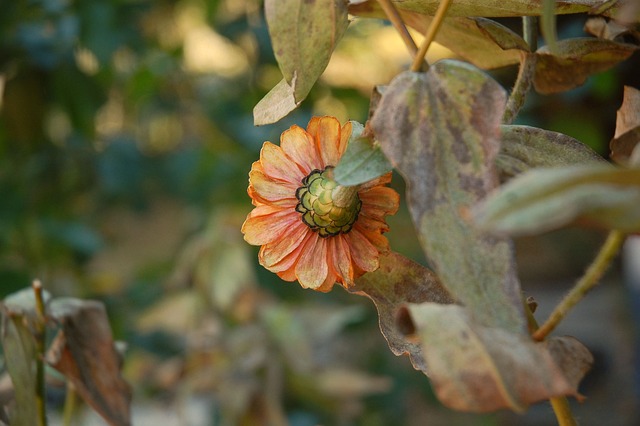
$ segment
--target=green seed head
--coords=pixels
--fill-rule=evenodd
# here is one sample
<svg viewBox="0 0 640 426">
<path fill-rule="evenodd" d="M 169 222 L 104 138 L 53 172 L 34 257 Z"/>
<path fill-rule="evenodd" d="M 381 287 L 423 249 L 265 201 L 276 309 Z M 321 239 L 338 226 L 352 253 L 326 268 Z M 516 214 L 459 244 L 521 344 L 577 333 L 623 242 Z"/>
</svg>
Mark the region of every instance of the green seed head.
<svg viewBox="0 0 640 426">
<path fill-rule="evenodd" d="M 327 237 L 349 232 L 358 217 L 362 203 L 357 194 L 357 187 L 346 187 L 338 185 L 332 178 L 332 166 L 327 166 L 324 171 L 314 170 L 302 180 L 302 186 L 297 189 L 296 196 L 299 201 L 295 210 L 301 213 L 303 222 L 322 237 Z"/>
</svg>

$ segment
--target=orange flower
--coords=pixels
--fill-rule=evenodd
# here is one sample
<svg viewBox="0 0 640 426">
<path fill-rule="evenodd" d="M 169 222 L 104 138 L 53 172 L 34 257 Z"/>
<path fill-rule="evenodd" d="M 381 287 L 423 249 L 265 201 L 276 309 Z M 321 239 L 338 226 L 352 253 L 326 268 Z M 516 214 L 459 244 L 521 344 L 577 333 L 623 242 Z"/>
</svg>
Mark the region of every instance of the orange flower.
<svg viewBox="0 0 640 426">
<path fill-rule="evenodd" d="M 332 170 L 344 152 L 352 131 L 351 122 L 341 126 L 335 117 L 313 117 L 305 130 L 295 125 L 281 134 L 280 147 L 266 141 L 261 150 L 259 161 L 254 162 L 249 177 L 248 193 L 255 207 L 242 226 L 245 240 L 252 245 L 260 245 L 259 263 L 288 282 L 298 280 L 303 287 L 326 292 L 337 282 L 348 288 L 362 273 L 377 270 L 379 253 L 389 250 L 388 240 L 381 234 L 389 230 L 384 217 L 397 211 L 400 197 L 394 190 L 385 186 L 391 179 L 391 173 L 356 187 L 342 187 L 332 179 Z"/>
</svg>

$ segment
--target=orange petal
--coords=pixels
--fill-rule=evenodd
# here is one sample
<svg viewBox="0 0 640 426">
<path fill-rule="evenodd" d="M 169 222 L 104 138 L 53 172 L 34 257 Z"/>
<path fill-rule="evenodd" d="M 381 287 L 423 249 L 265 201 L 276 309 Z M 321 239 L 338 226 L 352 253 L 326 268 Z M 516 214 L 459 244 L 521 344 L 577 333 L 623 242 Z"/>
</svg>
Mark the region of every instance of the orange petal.
<svg viewBox="0 0 640 426">
<path fill-rule="evenodd" d="M 314 232 L 307 232 L 304 237 L 301 243 L 296 247 L 288 254 L 281 259 L 280 261 L 269 266 L 267 269 L 278 274 L 283 273 L 290 270 L 293 275 L 295 281 L 295 266 L 297 265 L 299 258 L 305 247 L 309 239 L 313 238 Z M 266 246 L 262 246 L 259 258 L 261 261 L 264 257 L 263 252 Z"/>
<path fill-rule="evenodd" d="M 252 198 L 256 198 L 265 203 L 276 203 L 280 205 L 293 206 L 298 203 L 295 194 L 297 186 L 289 182 L 277 181 L 270 178 L 263 173 L 260 169 L 256 168 L 251 171 L 249 175 L 250 187 L 253 191 L 249 190 L 249 194 Z"/>
<path fill-rule="evenodd" d="M 324 282 L 328 275 L 327 254 L 326 239 L 319 237 L 317 233 L 313 233 L 311 237 L 306 243 L 303 249 L 300 257 L 295 269 L 297 278 L 303 288 L 308 288 L 315 289 L 321 286 Z"/>
<path fill-rule="evenodd" d="M 280 147 L 269 142 L 265 142 L 260 153 L 260 161 L 266 175 L 273 179 L 289 182 L 295 184 L 299 184 L 306 175 L 301 170 L 294 161 L 289 158 Z"/>
<path fill-rule="evenodd" d="M 315 139 L 318 150 L 322 158 L 323 163 L 323 167 L 330 166 L 336 166 L 341 154 L 339 151 L 341 127 L 339 121 L 334 117 L 313 117 L 309 124 L 307 130 Z"/>
<path fill-rule="evenodd" d="M 300 246 L 309 232 L 311 232 L 307 226 L 300 220 L 296 223 L 291 225 L 291 226 L 281 238 L 263 246 L 260 252 L 260 263 L 268 269 L 279 263 L 288 255 Z"/>
<path fill-rule="evenodd" d="M 370 217 L 361 212 L 358 217 L 356 225 L 362 229 L 368 231 L 374 231 L 380 233 L 389 232 L 389 227 L 384 220 L 379 219 Z"/>
<path fill-rule="evenodd" d="M 299 213 L 290 208 L 280 208 L 267 205 L 255 207 L 249 214 L 242 227 L 245 241 L 253 245 L 263 245 L 271 242 L 282 236 L 293 224 L 299 221 Z"/>
<path fill-rule="evenodd" d="M 281 134 L 280 144 L 284 152 L 302 168 L 306 176 L 314 169 L 323 169 L 322 162 L 317 150 L 313 137 L 303 129 L 297 126 L 293 126 L 289 129 Z"/>
<path fill-rule="evenodd" d="M 370 181 L 363 183 L 360 187 L 360 191 L 362 192 L 374 187 L 379 186 L 385 185 L 391 182 L 392 178 L 392 173 L 390 172 L 383 175 Z"/>
<path fill-rule="evenodd" d="M 379 254 L 377 250 L 357 229 L 354 228 L 348 233 L 344 235 L 349 245 L 351 257 L 356 265 L 361 269 L 368 272 L 376 270 L 379 266 L 378 259 Z"/>
<path fill-rule="evenodd" d="M 387 215 L 396 213 L 398 209 L 400 199 L 398 193 L 394 190 L 392 188 L 379 186 L 365 191 L 358 192 L 358 195 L 362 202 L 362 212 L 370 217 L 381 218 Z"/>
<path fill-rule="evenodd" d="M 329 239 L 329 259 L 339 278 L 338 280 L 347 287 L 352 286 L 354 278 L 354 272 L 348 246 L 346 241 L 342 235 Z"/>
<path fill-rule="evenodd" d="M 352 133 L 352 124 L 349 120 L 342 126 L 340 140 L 338 148 L 340 158 L 343 155 L 345 151 Z"/>
<path fill-rule="evenodd" d="M 354 225 L 354 229 L 358 230 L 380 253 L 388 252 L 389 248 L 389 244 L 387 238 L 381 234 L 379 230 L 369 230 L 363 227 L 359 219 L 358 222 Z"/>
</svg>

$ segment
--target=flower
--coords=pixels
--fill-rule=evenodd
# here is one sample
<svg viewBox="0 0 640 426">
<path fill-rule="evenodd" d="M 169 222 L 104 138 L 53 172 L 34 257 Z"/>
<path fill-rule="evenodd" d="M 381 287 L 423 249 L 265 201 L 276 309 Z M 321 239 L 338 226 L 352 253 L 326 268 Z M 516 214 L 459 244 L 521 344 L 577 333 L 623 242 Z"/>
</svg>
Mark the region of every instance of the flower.
<svg viewBox="0 0 640 426">
<path fill-rule="evenodd" d="M 392 189 L 385 186 L 392 179 L 390 173 L 356 187 L 343 187 L 333 180 L 333 169 L 346 149 L 352 130 L 350 121 L 342 127 L 335 117 L 313 117 L 305 130 L 295 125 L 282 133 L 279 146 L 265 141 L 260 153 L 260 160 L 253 163 L 249 176 L 248 193 L 255 207 L 249 214 L 242 227 L 245 240 L 250 244 L 262 246 L 259 252 L 259 263 L 286 281 L 298 280 L 302 287 L 325 292 L 330 290 L 336 282 L 348 288 L 353 285 L 355 279 L 363 274 L 377 269 L 379 255 L 389 250 L 388 240 L 382 234 L 389 229 L 383 217 L 398 211 L 399 195 Z"/>
</svg>

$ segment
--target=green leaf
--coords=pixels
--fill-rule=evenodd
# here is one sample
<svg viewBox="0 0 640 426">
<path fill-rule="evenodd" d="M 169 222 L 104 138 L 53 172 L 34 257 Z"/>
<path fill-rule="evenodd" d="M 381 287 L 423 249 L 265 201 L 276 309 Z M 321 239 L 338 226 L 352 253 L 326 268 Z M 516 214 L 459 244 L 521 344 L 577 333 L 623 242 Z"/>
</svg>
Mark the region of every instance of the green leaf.
<svg viewBox="0 0 640 426">
<path fill-rule="evenodd" d="M 505 17 L 536 16 L 540 15 L 540 2 L 527 0 L 467 0 L 465 1 L 453 1 L 447 12 L 447 16 L 454 17 L 473 17 L 477 16 L 492 17 Z M 391 0 L 400 11 L 410 11 L 433 16 L 441 0 Z M 561 0 L 556 2 L 556 14 L 566 14 L 590 12 L 593 8 L 602 4 L 602 0 Z M 349 12 L 355 15 L 381 9 L 376 0 L 369 0 L 350 5 Z"/>
<path fill-rule="evenodd" d="M 578 220 L 584 224 L 629 232 L 640 232 L 640 169 L 623 169 L 604 164 L 532 170 L 513 179 L 498 192 L 488 198 L 474 210 L 474 218 L 479 227 L 493 232 L 513 235 L 536 234 L 564 226 Z"/>
<path fill-rule="evenodd" d="M 500 121 L 505 107 L 506 95 L 502 87 L 483 72 L 466 63 L 446 60 L 435 63 L 427 73 L 404 73 L 395 78 L 385 92 L 371 122 L 372 129 L 384 152 L 407 182 L 407 200 L 425 254 L 444 285 L 456 300 L 468 307 L 482 324 L 524 333 L 525 325 L 519 285 L 515 271 L 512 247 L 510 241 L 492 236 L 473 228 L 465 218 L 464 212 L 498 186 L 495 158 L 500 147 Z"/>
<path fill-rule="evenodd" d="M 300 102 L 296 102 L 294 97 L 293 90 L 289 84 L 283 79 L 263 97 L 253 109 L 254 123 L 255 126 L 270 124 L 277 122 L 299 106 Z"/>
<path fill-rule="evenodd" d="M 593 363 L 593 357 L 581 343 L 570 337 L 553 337 L 544 342 L 533 342 L 529 336 L 512 333 L 502 329 L 478 325 L 463 307 L 455 305 L 442 305 L 433 303 L 409 304 L 408 309 L 427 363 L 430 367 L 429 374 L 434 390 L 442 403 L 456 410 L 475 412 L 486 412 L 506 408 L 519 412 L 524 411 L 529 404 L 557 396 L 569 395 L 579 397 L 577 385 Z"/>
<path fill-rule="evenodd" d="M 340 161 L 334 170 L 334 179 L 340 184 L 346 186 L 352 186 L 367 182 L 391 171 L 392 167 L 388 160 L 380 148 L 370 137 L 362 136 L 363 126 L 359 123 L 353 122 L 353 131 L 345 152 Z"/>
<path fill-rule="evenodd" d="M 575 165 L 580 164 L 603 163 L 604 159 L 586 145 L 564 134 L 527 126 L 515 125 L 505 126 L 501 126 L 502 134 L 502 142 L 500 152 L 496 160 L 497 166 L 502 176 L 512 177 L 534 168 Z"/>
<path fill-rule="evenodd" d="M 619 43 L 608 40 L 592 38 L 574 38 L 560 41 L 557 45 L 557 53 L 551 53 L 548 46 L 542 47 L 536 52 L 538 56 L 534 81 L 535 90 L 543 94 L 556 93 L 572 89 L 583 84 L 589 76 L 607 70 L 630 56 L 639 48 L 634 45 Z"/>
<path fill-rule="evenodd" d="M 415 303 L 430 302 L 446 304 L 453 303 L 453 299 L 432 271 L 394 252 L 380 256 L 380 266 L 378 270 L 365 274 L 356 281 L 355 286 L 348 289 L 349 292 L 365 296 L 372 300 L 378 312 L 381 332 L 387 341 L 392 352 L 397 356 L 408 355 L 414 368 L 422 371 L 427 375 L 427 368 L 420 345 L 413 341 L 408 339 L 396 325 L 398 309 L 408 303 Z"/>
<path fill-rule="evenodd" d="M 333 50 L 348 26 L 348 18 L 346 2 L 342 0 L 265 0 L 265 13 L 274 52 L 277 61 L 288 85 L 292 88 L 294 100 L 297 104 L 305 98 L 318 78 L 327 66 Z"/>
</svg>

